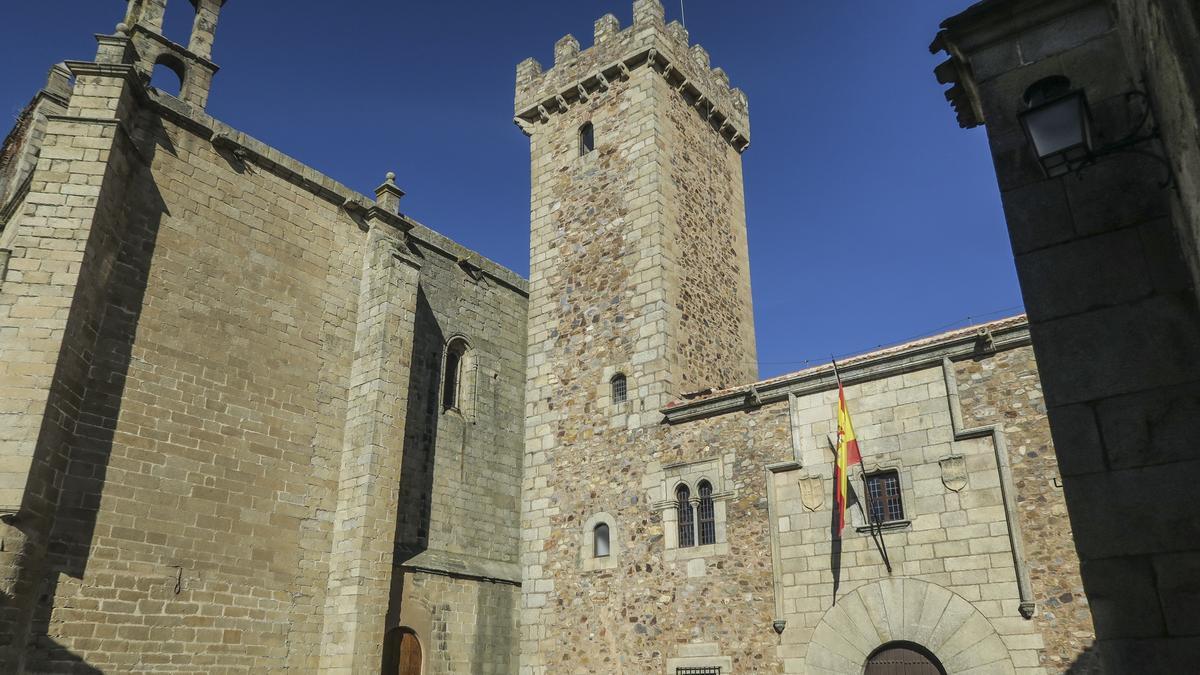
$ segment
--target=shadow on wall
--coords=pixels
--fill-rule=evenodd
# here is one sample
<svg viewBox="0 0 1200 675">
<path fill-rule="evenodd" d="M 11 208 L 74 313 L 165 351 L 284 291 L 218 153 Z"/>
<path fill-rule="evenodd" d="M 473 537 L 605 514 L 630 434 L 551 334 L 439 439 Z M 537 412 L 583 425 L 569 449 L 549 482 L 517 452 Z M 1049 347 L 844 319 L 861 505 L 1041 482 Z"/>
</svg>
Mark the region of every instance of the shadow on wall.
<svg viewBox="0 0 1200 675">
<path fill-rule="evenodd" d="M 414 322 L 413 352 L 411 358 L 411 367 L 396 524 L 394 565 L 385 627 L 389 630 L 398 626 L 402 601 L 404 575 L 397 567 L 428 548 L 430 528 L 436 440 L 439 420 L 439 391 L 442 358 L 445 338 L 422 287 L 418 286 Z M 385 668 L 390 654 L 385 653 Z"/>
<path fill-rule="evenodd" d="M 1102 675 L 1104 672 L 1101 666 L 1099 651 L 1095 643 L 1093 641 L 1082 651 L 1064 672 L 1067 675 Z"/>
<path fill-rule="evenodd" d="M 155 125 L 144 129 L 146 142 L 140 149 L 143 160 L 131 159 L 126 189 L 112 196 L 122 207 L 108 216 L 114 221 L 101 228 L 99 216 L 87 245 L 89 249 L 113 252 L 111 259 L 95 261 L 96 266 L 111 265 L 111 271 L 99 299 L 104 308 L 88 349 L 93 356 L 83 390 L 73 435 L 66 442 L 67 461 L 49 537 L 45 563 L 28 573 L 43 577 L 34 609 L 26 665 L 33 672 L 76 673 L 102 673 L 48 636 L 69 623 L 52 615 L 62 578 L 84 579 L 113 445 L 115 429 L 130 371 L 134 341 L 141 313 L 159 229 L 167 209 L 148 167 L 156 151 L 176 152 L 157 117 L 148 115 L 140 122 Z M 95 277 L 81 273 L 79 289 Z M 56 377 L 53 386 L 69 386 Z M 131 158 L 139 153 L 130 149 L 124 155 Z M 80 301 L 78 293 L 72 307 Z"/>
</svg>

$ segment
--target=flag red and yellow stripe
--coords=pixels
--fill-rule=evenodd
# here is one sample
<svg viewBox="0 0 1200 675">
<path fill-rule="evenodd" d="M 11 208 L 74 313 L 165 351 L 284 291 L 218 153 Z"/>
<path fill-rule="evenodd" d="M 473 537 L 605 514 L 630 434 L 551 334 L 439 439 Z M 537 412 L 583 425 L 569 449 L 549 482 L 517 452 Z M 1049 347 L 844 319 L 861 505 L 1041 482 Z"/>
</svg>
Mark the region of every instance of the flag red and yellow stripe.
<svg viewBox="0 0 1200 675">
<path fill-rule="evenodd" d="M 839 380 L 838 387 L 839 403 L 838 410 L 836 456 L 834 480 L 835 484 L 835 507 L 837 515 L 837 534 L 840 536 L 845 526 L 845 514 L 849 491 L 848 471 L 851 466 L 861 463 L 861 456 L 845 398 L 844 391 Z"/>
</svg>

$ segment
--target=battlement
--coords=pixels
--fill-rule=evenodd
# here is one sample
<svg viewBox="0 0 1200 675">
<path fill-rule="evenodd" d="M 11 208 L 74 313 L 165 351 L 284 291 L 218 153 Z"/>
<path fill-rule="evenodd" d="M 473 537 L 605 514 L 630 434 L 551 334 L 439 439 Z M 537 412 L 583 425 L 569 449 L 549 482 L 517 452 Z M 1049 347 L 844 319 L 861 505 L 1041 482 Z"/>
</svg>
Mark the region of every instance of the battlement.
<svg viewBox="0 0 1200 675">
<path fill-rule="evenodd" d="M 555 43 L 555 63 L 546 71 L 536 59 L 528 58 L 517 66 L 515 106 L 515 121 L 528 134 L 534 125 L 548 121 L 551 116 L 608 89 L 614 81 L 627 79 L 633 69 L 647 66 L 655 70 L 709 122 L 714 130 L 741 152 L 750 144 L 748 99 L 740 89 L 731 88 L 728 76 L 721 68 L 712 68 L 708 52 L 699 44 L 690 44 L 688 31 L 678 22 L 665 23 L 665 13 L 660 0 L 634 0 L 634 24 L 622 30 L 616 16 L 608 14 L 595 21 L 593 46 L 581 51 L 579 40 L 568 34 Z"/>
</svg>

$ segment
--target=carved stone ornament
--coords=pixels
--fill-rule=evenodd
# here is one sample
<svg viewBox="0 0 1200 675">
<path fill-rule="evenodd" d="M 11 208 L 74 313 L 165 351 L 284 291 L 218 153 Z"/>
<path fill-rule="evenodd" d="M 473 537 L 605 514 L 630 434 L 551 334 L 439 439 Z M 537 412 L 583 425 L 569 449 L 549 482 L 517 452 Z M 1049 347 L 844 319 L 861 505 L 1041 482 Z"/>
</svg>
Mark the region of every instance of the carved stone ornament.
<svg viewBox="0 0 1200 675">
<path fill-rule="evenodd" d="M 951 491 L 958 492 L 964 489 L 968 483 L 968 477 L 966 468 L 965 457 L 961 455 L 956 455 L 939 460 L 941 471 L 943 484 Z"/>
<path fill-rule="evenodd" d="M 805 508 L 811 511 L 816 511 L 820 509 L 824 506 L 824 480 L 819 476 L 805 476 L 798 480 L 802 503 Z"/>
</svg>

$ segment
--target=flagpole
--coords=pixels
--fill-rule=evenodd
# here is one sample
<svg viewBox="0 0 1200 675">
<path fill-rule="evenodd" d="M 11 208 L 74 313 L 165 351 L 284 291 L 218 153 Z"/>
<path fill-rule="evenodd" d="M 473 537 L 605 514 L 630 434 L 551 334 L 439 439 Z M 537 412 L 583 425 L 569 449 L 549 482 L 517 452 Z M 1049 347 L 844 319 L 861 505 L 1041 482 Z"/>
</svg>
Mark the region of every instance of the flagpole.
<svg viewBox="0 0 1200 675">
<path fill-rule="evenodd" d="M 870 533 L 881 555 L 888 574 L 892 575 L 892 569 L 887 551 L 881 522 L 878 535 L 876 537 L 875 522 L 863 506 L 862 501 L 870 498 L 864 464 L 862 460 L 861 442 L 859 448 L 860 459 L 859 463 L 864 492 L 863 498 L 856 500 L 862 515 L 867 522 Z M 840 373 L 835 359 L 830 357 L 839 391 L 839 407 L 841 404 L 842 382 L 840 378 Z M 838 450 L 835 446 L 835 455 Z"/>
</svg>

